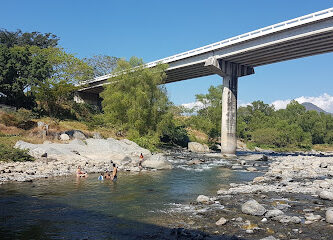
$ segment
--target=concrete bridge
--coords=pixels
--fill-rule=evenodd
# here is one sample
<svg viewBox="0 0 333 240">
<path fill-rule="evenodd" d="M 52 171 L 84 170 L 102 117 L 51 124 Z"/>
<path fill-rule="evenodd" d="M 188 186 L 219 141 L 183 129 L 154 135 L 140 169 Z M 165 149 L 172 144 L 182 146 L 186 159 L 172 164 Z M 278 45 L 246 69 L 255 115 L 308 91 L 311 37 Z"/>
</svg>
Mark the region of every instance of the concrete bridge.
<svg viewBox="0 0 333 240">
<path fill-rule="evenodd" d="M 222 147 L 223 154 L 235 154 L 236 148 L 236 125 L 238 77 L 249 75 L 254 73 L 254 67 L 324 53 L 333 51 L 333 8 L 324 10 L 276 24 L 195 49 L 151 62 L 146 64 L 146 67 L 153 67 L 160 62 L 168 64 L 166 83 L 179 81 L 216 74 L 220 75 L 223 79 L 222 110 L 222 127 L 221 131 Z M 80 102 L 84 101 L 95 104 L 99 102 L 99 93 L 102 92 L 104 85 L 109 83 L 106 81 L 114 75 L 109 74 L 84 82 L 76 97 L 76 101 Z"/>
</svg>

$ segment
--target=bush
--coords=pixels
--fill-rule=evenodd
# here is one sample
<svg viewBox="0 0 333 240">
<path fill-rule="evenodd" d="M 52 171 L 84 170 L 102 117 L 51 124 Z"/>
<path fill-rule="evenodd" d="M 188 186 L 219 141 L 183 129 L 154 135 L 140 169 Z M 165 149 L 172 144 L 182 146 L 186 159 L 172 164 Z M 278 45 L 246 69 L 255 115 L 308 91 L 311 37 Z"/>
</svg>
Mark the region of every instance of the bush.
<svg viewBox="0 0 333 240">
<path fill-rule="evenodd" d="M 0 145 L 0 151 L 1 161 L 5 161 L 6 162 L 10 161 L 19 162 L 28 161 L 32 161 L 35 159 L 26 152 L 28 151 L 12 148 L 11 147 L 1 144 Z"/>
<path fill-rule="evenodd" d="M 184 126 L 174 126 L 170 128 L 164 130 L 162 135 L 160 138 L 161 141 L 165 143 L 169 143 L 177 145 L 184 147 L 186 147 L 189 141 L 189 137 L 187 132 Z"/>
<path fill-rule="evenodd" d="M 152 152 L 156 152 L 157 151 L 157 147 L 160 143 L 159 136 L 158 138 L 157 134 L 148 134 L 144 136 L 140 136 L 139 132 L 136 130 L 131 129 L 128 133 L 128 139 L 136 143 L 141 147 L 148 149 Z"/>
</svg>

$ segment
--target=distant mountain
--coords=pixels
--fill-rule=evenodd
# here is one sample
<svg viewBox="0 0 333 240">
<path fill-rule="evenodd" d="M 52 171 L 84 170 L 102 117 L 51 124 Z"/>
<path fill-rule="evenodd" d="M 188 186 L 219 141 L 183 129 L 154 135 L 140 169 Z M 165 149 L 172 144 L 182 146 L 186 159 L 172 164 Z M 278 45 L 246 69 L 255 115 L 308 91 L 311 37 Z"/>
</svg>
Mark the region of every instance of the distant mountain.
<svg viewBox="0 0 333 240">
<path fill-rule="evenodd" d="M 306 109 L 308 111 L 313 110 L 318 112 L 322 112 L 326 114 L 331 114 L 333 115 L 332 113 L 327 112 L 314 104 L 309 102 L 305 102 L 300 105 L 303 105 Z"/>
</svg>

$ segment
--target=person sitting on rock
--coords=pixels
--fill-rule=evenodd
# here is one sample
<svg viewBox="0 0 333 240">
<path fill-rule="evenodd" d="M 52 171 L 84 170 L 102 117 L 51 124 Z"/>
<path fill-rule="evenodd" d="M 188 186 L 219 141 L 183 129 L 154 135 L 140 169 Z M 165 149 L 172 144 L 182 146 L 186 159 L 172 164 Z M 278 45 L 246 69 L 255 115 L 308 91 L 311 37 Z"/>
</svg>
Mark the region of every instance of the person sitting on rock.
<svg viewBox="0 0 333 240">
<path fill-rule="evenodd" d="M 79 177 L 87 177 L 87 173 L 83 172 L 82 170 L 81 172 L 81 168 L 79 165 L 76 173 L 78 178 Z"/>
</svg>

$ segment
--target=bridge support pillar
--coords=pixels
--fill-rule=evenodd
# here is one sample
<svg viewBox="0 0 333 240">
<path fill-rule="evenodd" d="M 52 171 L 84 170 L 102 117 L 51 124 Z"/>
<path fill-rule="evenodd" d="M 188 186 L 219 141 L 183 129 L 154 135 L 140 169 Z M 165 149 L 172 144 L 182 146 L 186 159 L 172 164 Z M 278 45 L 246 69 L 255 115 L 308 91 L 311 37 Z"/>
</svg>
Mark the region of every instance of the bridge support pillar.
<svg viewBox="0 0 333 240">
<path fill-rule="evenodd" d="M 232 155 L 236 154 L 237 140 L 236 132 L 237 126 L 237 105 L 238 77 L 231 75 L 226 75 L 223 79 L 222 105 L 221 136 L 221 150 L 223 154 Z"/>
<path fill-rule="evenodd" d="M 206 60 L 205 65 L 209 70 L 223 77 L 222 109 L 221 130 L 221 148 L 222 154 L 230 156 L 235 155 L 236 151 L 237 143 L 237 138 L 236 134 L 237 128 L 237 101 L 238 81 L 238 77 L 249 75 L 254 73 L 254 69 L 250 66 L 247 66 L 240 64 L 222 60 L 219 60 L 215 57 L 211 57 Z"/>
</svg>

